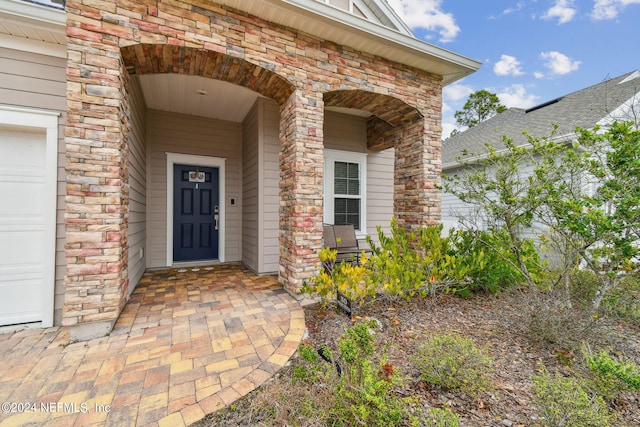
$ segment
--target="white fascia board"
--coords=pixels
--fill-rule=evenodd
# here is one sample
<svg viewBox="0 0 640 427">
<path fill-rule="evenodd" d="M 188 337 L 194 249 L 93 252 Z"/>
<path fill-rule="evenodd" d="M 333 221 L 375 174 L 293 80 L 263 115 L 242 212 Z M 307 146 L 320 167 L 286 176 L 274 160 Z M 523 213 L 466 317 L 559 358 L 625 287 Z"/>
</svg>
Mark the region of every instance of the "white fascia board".
<svg viewBox="0 0 640 427">
<path fill-rule="evenodd" d="M 49 30 L 60 29 L 63 31 L 66 25 L 66 13 L 62 10 L 56 9 L 49 7 L 17 0 L 2 0 L 0 3 L 0 15 L 4 14 L 19 18 L 25 21 L 35 21 L 39 23 L 41 28 Z"/>
<path fill-rule="evenodd" d="M 354 35 L 373 40 L 392 49 L 388 55 L 389 59 L 394 60 L 395 50 L 423 59 L 423 66 L 412 65 L 429 72 L 435 72 L 428 69 L 427 63 L 440 65 L 449 69 L 450 73 L 442 73 L 444 85 L 452 83 L 478 70 L 482 64 L 481 62 L 422 41 L 416 38 L 391 29 L 384 26 L 332 7 L 314 0 L 266 0 L 275 6 L 283 3 L 314 19 L 321 18 L 335 27 L 339 27 L 348 32 L 350 37 Z M 345 45 L 350 45 L 349 40 L 346 36 L 343 40 L 333 40 Z"/>
<path fill-rule="evenodd" d="M 0 47 L 16 50 L 66 59 L 67 57 L 66 46 L 35 40 L 28 39 L 21 37 L 11 36 L 4 34 L 0 34 Z"/>
</svg>

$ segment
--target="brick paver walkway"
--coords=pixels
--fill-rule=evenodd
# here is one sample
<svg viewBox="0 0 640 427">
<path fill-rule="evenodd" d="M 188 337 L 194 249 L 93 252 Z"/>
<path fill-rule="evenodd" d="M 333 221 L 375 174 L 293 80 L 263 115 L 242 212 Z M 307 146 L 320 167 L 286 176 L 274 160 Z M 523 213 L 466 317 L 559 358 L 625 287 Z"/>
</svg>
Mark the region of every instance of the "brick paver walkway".
<svg viewBox="0 0 640 427">
<path fill-rule="evenodd" d="M 162 270 L 145 274 L 109 336 L 84 342 L 69 343 L 68 336 L 62 328 L 30 329 L 0 337 L 0 426 L 48 425 L 53 426 L 84 426 L 95 425 L 126 426 L 143 425 L 177 426 L 188 425 L 246 395 L 284 366 L 298 347 L 304 332 L 304 313 L 298 302 L 284 291 L 274 276 L 256 276 L 240 266 L 216 265 L 215 267 Z"/>
</svg>

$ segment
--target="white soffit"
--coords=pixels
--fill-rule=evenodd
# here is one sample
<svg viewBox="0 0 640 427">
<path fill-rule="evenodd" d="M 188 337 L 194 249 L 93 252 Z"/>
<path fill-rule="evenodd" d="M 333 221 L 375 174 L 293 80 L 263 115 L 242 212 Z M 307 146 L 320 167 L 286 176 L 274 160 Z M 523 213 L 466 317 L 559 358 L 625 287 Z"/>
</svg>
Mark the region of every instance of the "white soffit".
<svg viewBox="0 0 640 427">
<path fill-rule="evenodd" d="M 170 73 L 162 74 L 146 74 L 138 76 L 146 103 L 147 108 L 234 122 L 242 122 L 246 115 L 260 95 L 255 92 L 241 86 L 219 80 L 195 76 L 188 76 Z"/>
<path fill-rule="evenodd" d="M 65 33 L 66 19 L 66 13 L 62 10 L 17 0 L 0 0 L 0 34 L 24 38 L 38 42 L 42 42 L 57 45 L 66 46 L 66 37 Z"/>
</svg>

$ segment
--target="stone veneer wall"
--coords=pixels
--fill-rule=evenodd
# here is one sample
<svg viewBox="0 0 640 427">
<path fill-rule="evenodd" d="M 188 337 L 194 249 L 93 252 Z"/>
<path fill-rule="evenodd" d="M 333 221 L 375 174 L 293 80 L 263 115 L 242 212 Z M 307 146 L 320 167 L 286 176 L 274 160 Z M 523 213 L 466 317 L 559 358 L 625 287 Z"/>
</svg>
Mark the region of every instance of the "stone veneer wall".
<svg viewBox="0 0 640 427">
<path fill-rule="evenodd" d="M 69 326 L 98 321 L 106 327 L 115 321 L 124 303 L 127 286 L 128 159 L 125 145 L 127 129 L 127 72 L 171 72 L 214 77 L 244 85 L 276 100 L 280 106 L 281 172 L 280 195 L 280 281 L 290 290 L 297 291 L 314 269 L 321 243 L 323 146 L 323 119 L 325 104 L 367 109 L 380 118 L 371 122 L 368 146 L 380 149 L 396 145 L 395 214 L 407 225 L 431 223 L 439 220 L 440 133 L 441 77 L 312 37 L 300 30 L 286 28 L 207 1 L 119 0 L 68 0 L 66 4 L 68 65 L 66 149 L 67 155 L 66 240 L 67 272 L 63 324 Z M 146 45 L 129 58 L 130 63 L 124 64 L 123 49 Z"/>
</svg>

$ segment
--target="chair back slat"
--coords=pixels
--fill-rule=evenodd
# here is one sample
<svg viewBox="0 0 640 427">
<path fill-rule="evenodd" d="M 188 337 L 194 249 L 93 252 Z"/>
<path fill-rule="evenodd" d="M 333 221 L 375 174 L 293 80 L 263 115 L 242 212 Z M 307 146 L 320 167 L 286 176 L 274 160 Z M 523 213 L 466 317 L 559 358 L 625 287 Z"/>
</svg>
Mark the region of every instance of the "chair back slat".
<svg viewBox="0 0 640 427">
<path fill-rule="evenodd" d="M 337 244 L 333 225 L 323 225 L 323 243 L 324 247 L 329 247 L 327 248 L 335 249 L 337 248 Z"/>
<path fill-rule="evenodd" d="M 355 230 L 353 225 L 334 225 L 333 228 L 334 228 L 335 238 L 338 243 L 337 245 L 338 249 L 353 249 L 358 250 L 358 242 L 356 237 Z"/>
</svg>

